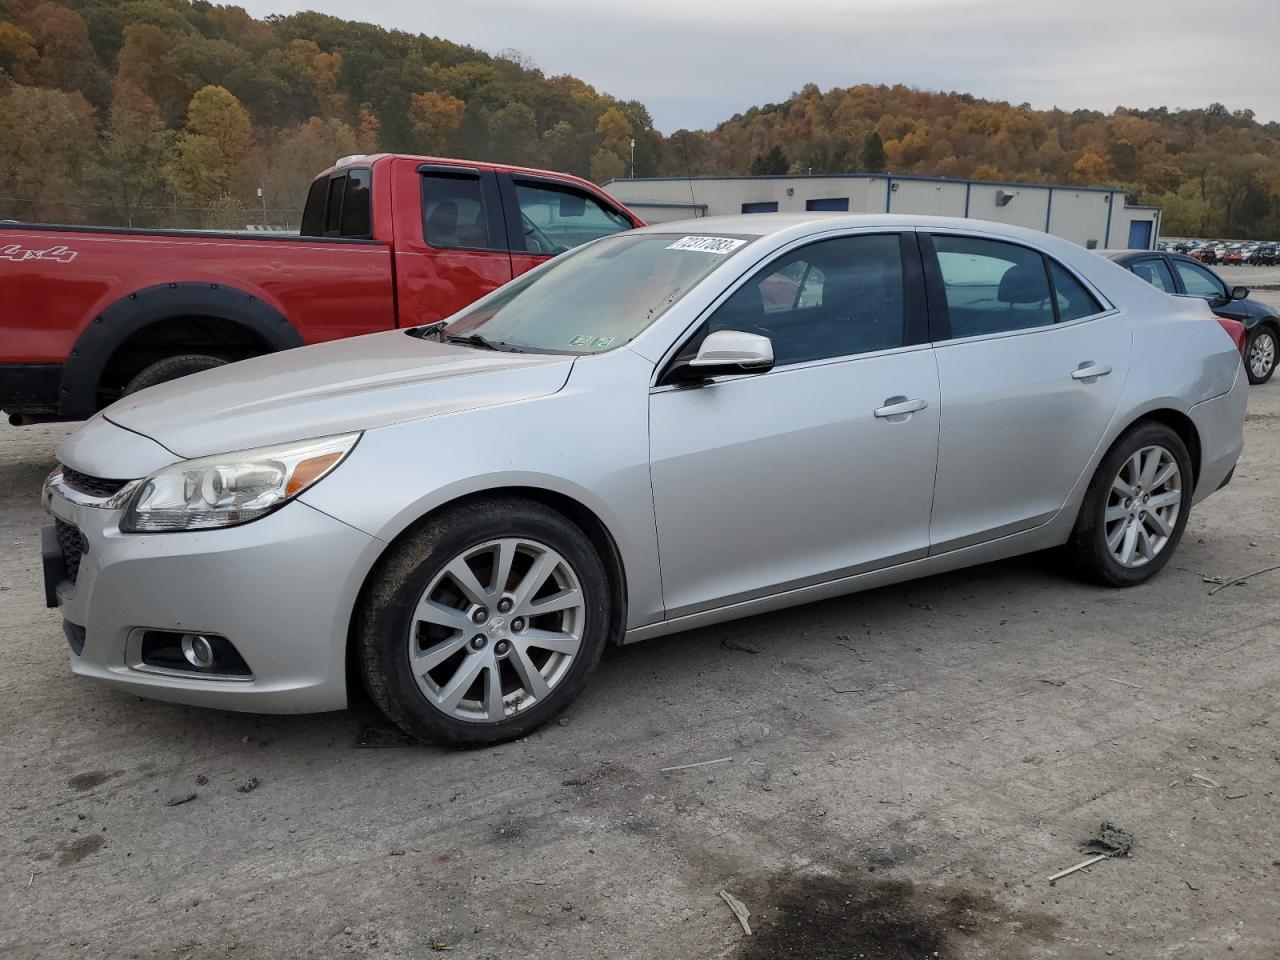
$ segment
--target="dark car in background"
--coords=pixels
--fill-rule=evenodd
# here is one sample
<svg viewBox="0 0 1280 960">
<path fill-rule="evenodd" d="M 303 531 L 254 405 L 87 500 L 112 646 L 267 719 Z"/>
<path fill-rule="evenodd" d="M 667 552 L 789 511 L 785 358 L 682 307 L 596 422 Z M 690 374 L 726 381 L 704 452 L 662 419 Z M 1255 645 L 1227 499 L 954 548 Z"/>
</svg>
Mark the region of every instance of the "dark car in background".
<svg viewBox="0 0 1280 960">
<path fill-rule="evenodd" d="M 1248 287 L 1231 287 L 1194 257 L 1168 252 L 1141 250 L 1109 252 L 1110 259 L 1171 295 L 1203 298 L 1217 315 L 1238 321 L 1244 325 L 1247 338 L 1244 353 L 1244 360 L 1250 383 L 1259 384 L 1267 382 L 1273 374 L 1280 351 L 1280 317 L 1274 308 L 1250 298 Z"/>
<path fill-rule="evenodd" d="M 1280 258 L 1280 248 L 1275 244 L 1264 243 L 1257 246 L 1247 261 L 1250 265 L 1259 266 L 1275 266 Z"/>
</svg>

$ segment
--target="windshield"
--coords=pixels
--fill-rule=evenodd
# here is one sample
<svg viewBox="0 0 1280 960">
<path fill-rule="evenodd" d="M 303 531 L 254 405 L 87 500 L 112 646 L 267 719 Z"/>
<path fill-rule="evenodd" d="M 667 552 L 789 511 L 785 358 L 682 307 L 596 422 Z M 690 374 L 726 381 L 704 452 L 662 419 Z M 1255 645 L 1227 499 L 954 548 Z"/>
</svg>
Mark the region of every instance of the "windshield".
<svg viewBox="0 0 1280 960">
<path fill-rule="evenodd" d="M 631 341 L 714 269 L 749 243 L 752 236 L 693 236 L 674 234 L 624 234 L 606 238 L 559 257 L 537 273 L 515 280 L 474 305 L 445 327 L 444 334 L 451 338 L 473 337 L 491 347 L 584 355 L 608 351 Z"/>
</svg>

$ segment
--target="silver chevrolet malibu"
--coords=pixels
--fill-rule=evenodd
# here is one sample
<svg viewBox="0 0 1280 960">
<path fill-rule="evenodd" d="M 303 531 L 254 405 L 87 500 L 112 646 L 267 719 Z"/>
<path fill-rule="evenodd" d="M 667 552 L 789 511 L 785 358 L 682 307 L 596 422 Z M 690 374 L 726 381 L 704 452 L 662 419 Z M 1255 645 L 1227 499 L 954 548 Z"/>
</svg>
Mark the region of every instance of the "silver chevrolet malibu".
<svg viewBox="0 0 1280 960">
<path fill-rule="evenodd" d="M 55 523 L 44 534 L 46 594 L 62 613 L 74 671 L 139 695 L 224 709 L 296 713 L 345 707 L 349 664 L 386 715 L 415 737 L 453 744 L 492 743 L 523 735 L 556 716 L 582 689 L 605 647 L 1056 546 L 1087 579 L 1118 587 L 1143 583 L 1170 561 L 1194 504 L 1226 484 L 1241 451 L 1247 384 L 1235 346 L 1201 301 L 1173 298 L 1077 244 L 1017 227 L 943 217 L 760 215 L 663 224 L 601 239 L 550 261 L 443 322 L 264 356 L 146 390 L 116 403 L 66 439 L 43 496 Z"/>
</svg>

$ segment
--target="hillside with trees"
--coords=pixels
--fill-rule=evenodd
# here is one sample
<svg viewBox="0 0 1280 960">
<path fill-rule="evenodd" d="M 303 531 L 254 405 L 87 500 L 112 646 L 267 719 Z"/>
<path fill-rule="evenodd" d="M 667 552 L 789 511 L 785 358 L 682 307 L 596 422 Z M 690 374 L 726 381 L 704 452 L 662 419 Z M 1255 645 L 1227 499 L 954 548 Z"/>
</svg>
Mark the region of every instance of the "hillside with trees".
<svg viewBox="0 0 1280 960">
<path fill-rule="evenodd" d="M 176 0 L 0 0 L 0 219 L 171 226 L 237 227 L 264 219 L 257 188 L 264 188 L 267 222 L 295 225 L 311 175 L 345 154 L 385 150 L 493 160 L 560 169 L 599 181 L 631 174 L 631 140 L 635 140 L 635 175 L 881 172 L 1126 187 L 1131 201 L 1164 207 L 1166 234 L 1280 237 L 1280 123 L 1258 123 L 1250 110 L 1231 112 L 1218 104 L 1191 110 L 1050 111 L 901 86 L 805 87 L 784 102 L 751 109 L 709 130 L 660 135 L 641 102 L 620 101 L 571 76 L 548 76 L 515 51 L 494 55 L 447 41 L 313 13 L 256 19 L 234 6 Z"/>
<path fill-rule="evenodd" d="M 340 156 L 380 149 L 496 160 L 565 170 L 602 181 L 629 172 L 632 139 L 638 174 L 655 172 L 662 143 L 643 104 L 617 101 L 570 76 L 547 77 L 515 52 L 494 56 L 450 42 L 310 13 L 256 20 L 237 7 L 171 0 L 0 0 L 0 218 L 84 223 L 234 227 L 263 220 L 257 188 L 264 187 L 268 222 L 297 224 L 309 179 Z"/>
<path fill-rule="evenodd" d="M 1125 187 L 1132 202 L 1162 206 L 1166 235 L 1250 237 L 1280 237 L 1280 123 L 1258 123 L 1250 110 L 1231 112 L 1218 103 L 1205 109 L 1088 111 L 1040 110 L 953 93 L 924 92 L 903 86 L 857 86 L 823 91 L 809 84 L 785 102 L 750 109 L 707 132 L 678 131 L 665 142 L 663 171 L 672 175 L 701 174 L 890 172 L 902 174 Z"/>
</svg>

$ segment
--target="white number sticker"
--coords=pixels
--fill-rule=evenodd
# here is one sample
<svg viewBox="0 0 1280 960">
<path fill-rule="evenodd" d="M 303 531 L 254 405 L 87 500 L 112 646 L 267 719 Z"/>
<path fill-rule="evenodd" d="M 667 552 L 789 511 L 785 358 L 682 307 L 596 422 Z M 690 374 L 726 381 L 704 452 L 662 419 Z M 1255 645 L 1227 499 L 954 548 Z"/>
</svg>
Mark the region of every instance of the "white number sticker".
<svg viewBox="0 0 1280 960">
<path fill-rule="evenodd" d="M 669 245 L 667 249 L 684 250 L 690 250 L 720 255 L 731 253 L 746 244 L 746 240 L 722 237 L 704 236 L 687 236 Z"/>
</svg>

